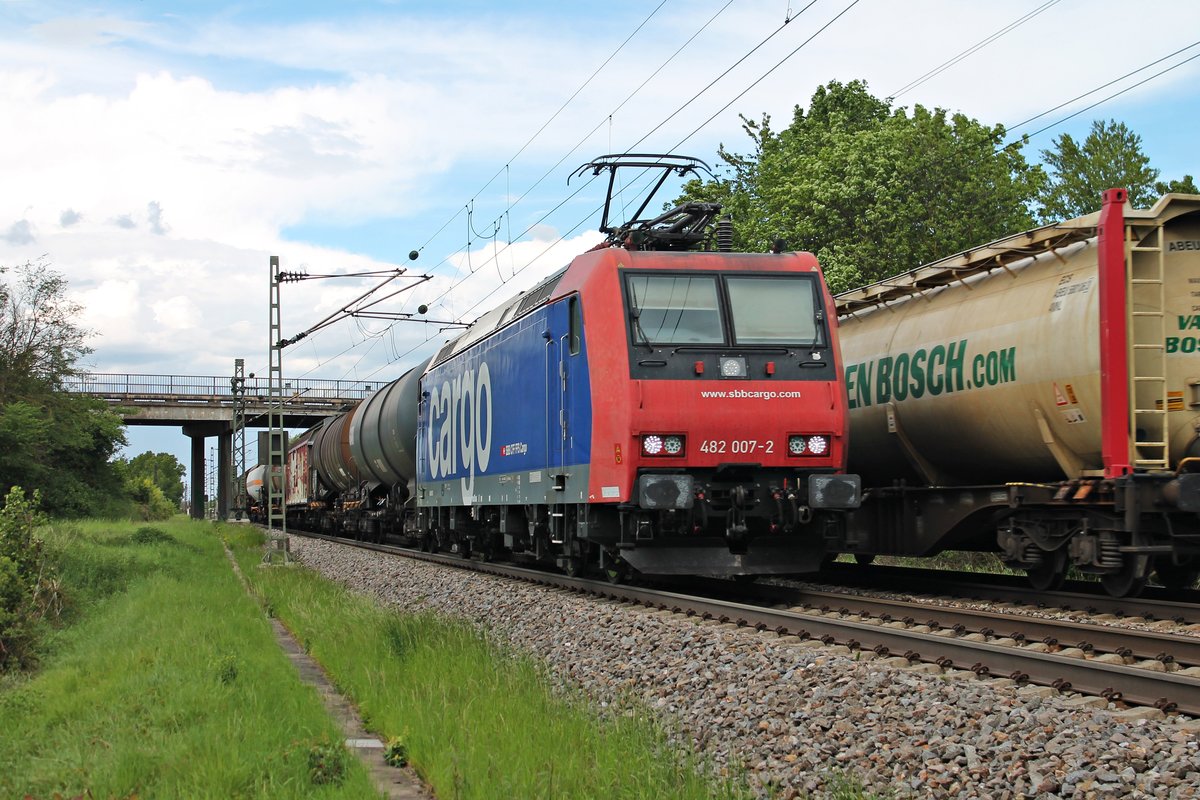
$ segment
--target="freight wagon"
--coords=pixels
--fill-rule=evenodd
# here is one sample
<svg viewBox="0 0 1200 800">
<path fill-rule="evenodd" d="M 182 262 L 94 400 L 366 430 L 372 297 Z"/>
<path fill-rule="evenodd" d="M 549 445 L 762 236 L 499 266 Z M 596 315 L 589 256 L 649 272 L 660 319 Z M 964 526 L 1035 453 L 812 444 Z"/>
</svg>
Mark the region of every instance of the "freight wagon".
<svg viewBox="0 0 1200 800">
<path fill-rule="evenodd" d="M 840 550 L 867 560 L 877 554 L 927 556 L 946 550 L 998 550 L 1006 564 L 1026 571 L 1035 587 L 1057 586 L 1069 567 L 1098 575 L 1109 592 L 1120 595 L 1138 592 L 1152 573 L 1167 587 L 1194 584 L 1200 567 L 1200 196 L 1168 195 L 1147 211 L 1128 208 L 1124 190 L 1110 190 L 1098 213 L 1012 236 L 837 297 L 851 428 L 849 470 L 862 475 L 866 489 L 863 506 L 851 515 Z"/>
</svg>

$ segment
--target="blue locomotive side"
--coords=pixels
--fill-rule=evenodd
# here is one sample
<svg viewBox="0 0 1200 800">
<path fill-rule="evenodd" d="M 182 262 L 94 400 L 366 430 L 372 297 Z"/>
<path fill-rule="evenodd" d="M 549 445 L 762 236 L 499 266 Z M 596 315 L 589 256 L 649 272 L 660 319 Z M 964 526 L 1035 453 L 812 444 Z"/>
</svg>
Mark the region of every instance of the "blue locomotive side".
<svg viewBox="0 0 1200 800">
<path fill-rule="evenodd" d="M 591 391 L 581 313 L 576 295 L 543 307 L 475 342 L 447 360 L 432 367 L 422 378 L 417 431 L 417 506 L 582 502 L 586 495 L 591 432 Z"/>
</svg>

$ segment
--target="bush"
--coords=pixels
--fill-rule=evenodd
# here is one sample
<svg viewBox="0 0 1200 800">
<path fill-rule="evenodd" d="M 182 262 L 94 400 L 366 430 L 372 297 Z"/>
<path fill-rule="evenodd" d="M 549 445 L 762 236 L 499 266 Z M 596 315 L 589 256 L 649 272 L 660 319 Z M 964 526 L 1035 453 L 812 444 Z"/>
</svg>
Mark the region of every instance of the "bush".
<svg viewBox="0 0 1200 800">
<path fill-rule="evenodd" d="M 130 478 L 126 483 L 126 490 L 136 505 L 137 515 L 143 520 L 167 520 L 175 513 L 175 505 L 165 497 L 162 491 L 149 477 Z"/>
<path fill-rule="evenodd" d="M 29 666 L 33 660 L 32 646 L 39 621 L 61 609 L 57 580 L 46 558 L 43 542 L 33 532 L 43 519 L 36 509 L 39 499 L 37 492 L 28 500 L 20 487 L 12 487 L 0 512 L 0 671 Z"/>
</svg>

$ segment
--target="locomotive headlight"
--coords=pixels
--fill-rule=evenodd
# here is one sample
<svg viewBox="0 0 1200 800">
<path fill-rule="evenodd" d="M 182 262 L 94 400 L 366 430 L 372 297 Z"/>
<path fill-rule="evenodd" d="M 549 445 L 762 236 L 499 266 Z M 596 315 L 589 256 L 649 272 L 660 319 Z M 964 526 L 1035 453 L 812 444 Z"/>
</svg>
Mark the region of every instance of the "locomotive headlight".
<svg viewBox="0 0 1200 800">
<path fill-rule="evenodd" d="M 685 446 L 685 436 L 676 434 L 644 434 L 642 438 L 642 454 L 648 456 L 663 456 L 667 457 L 683 455 Z"/>
<path fill-rule="evenodd" d="M 748 371 L 746 359 L 742 357 L 738 357 L 729 356 L 719 358 L 719 367 L 721 376 L 725 378 L 746 378 L 748 375 Z"/>
<path fill-rule="evenodd" d="M 830 448 L 830 436 L 822 434 L 790 434 L 787 441 L 788 455 L 794 457 L 818 457 L 827 455 Z"/>
</svg>

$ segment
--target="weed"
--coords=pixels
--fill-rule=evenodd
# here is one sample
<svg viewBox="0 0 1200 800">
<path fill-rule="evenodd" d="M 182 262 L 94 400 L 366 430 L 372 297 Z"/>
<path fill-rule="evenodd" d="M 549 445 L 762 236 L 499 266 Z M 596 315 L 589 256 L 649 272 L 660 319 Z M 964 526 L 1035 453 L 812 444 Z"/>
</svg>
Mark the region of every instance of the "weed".
<svg viewBox="0 0 1200 800">
<path fill-rule="evenodd" d="M 226 654 L 214 662 L 213 667 L 220 683 L 227 685 L 231 683 L 237 679 L 239 673 L 238 660 L 233 654 Z"/>
<path fill-rule="evenodd" d="M 384 759 L 387 764 L 393 767 L 405 767 L 408 763 L 408 749 L 402 737 L 396 736 L 389 739 L 386 746 L 384 754 Z"/>
<path fill-rule="evenodd" d="M 307 745 L 307 763 L 310 781 L 315 785 L 339 784 L 345 779 L 348 757 L 344 744 L 338 740 L 326 736 Z"/>
</svg>

